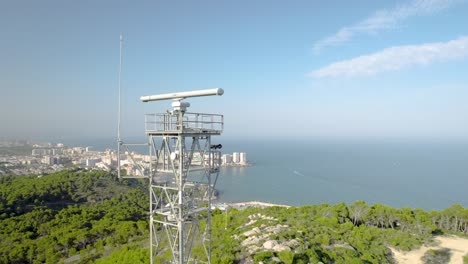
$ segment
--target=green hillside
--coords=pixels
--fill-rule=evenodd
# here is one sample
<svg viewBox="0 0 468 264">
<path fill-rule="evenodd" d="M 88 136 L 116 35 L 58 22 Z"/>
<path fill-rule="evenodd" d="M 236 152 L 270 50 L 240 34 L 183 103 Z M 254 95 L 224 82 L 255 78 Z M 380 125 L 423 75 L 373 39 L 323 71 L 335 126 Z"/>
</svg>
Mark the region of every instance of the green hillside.
<svg viewBox="0 0 468 264">
<path fill-rule="evenodd" d="M 126 181 L 120 182 L 108 173 L 76 170 L 41 176 L 5 176 L 0 178 L 0 263 L 149 263 L 148 234 L 148 199 L 144 184 L 137 181 Z M 392 263 L 393 259 L 389 246 L 406 251 L 430 241 L 433 236 L 450 233 L 464 236 L 468 235 L 468 210 L 459 205 L 454 205 L 442 211 L 428 211 L 406 208 L 398 209 L 378 204 L 370 206 L 361 200 L 349 205 L 342 203 L 334 205 L 324 204 L 290 208 L 272 207 L 264 209 L 252 208 L 242 210 L 230 209 L 227 213 L 215 209 L 213 220 L 213 263 Z M 193 256 L 203 256 L 201 247 L 195 247 Z M 163 263 L 169 255 L 161 254 L 159 262 Z"/>
<path fill-rule="evenodd" d="M 146 219 L 148 207 L 147 196 L 138 186 L 131 188 L 127 182 L 120 183 L 107 173 L 103 172 L 64 171 L 43 176 L 5 176 L 0 178 L 0 263 L 54 263 L 75 260 L 79 262 L 86 262 L 109 254 L 121 245 L 129 243 L 136 244 L 147 239 L 148 224 Z"/>
</svg>

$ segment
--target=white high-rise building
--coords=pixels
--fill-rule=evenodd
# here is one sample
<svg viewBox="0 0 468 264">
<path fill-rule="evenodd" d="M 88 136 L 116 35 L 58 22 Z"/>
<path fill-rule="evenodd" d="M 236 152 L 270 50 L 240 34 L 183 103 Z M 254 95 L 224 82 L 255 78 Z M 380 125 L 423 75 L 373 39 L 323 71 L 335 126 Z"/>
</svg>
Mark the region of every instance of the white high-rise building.
<svg viewBox="0 0 468 264">
<path fill-rule="evenodd" d="M 239 163 L 240 161 L 240 156 L 238 152 L 234 152 L 232 156 L 232 162 L 235 163 Z"/>
<path fill-rule="evenodd" d="M 222 154 L 222 165 L 224 165 L 232 163 L 233 157 L 232 159 L 232 155 L 228 154 L 224 154 L 223 156 Z"/>
<path fill-rule="evenodd" d="M 247 164 L 247 157 L 245 152 L 241 152 L 240 155 L 239 163 L 242 164 Z"/>
</svg>

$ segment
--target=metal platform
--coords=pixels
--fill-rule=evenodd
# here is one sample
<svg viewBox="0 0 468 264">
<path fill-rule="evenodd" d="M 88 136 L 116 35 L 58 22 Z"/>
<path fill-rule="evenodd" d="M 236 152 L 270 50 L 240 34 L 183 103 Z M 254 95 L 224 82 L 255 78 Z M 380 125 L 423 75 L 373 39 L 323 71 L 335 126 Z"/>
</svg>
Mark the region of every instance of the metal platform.
<svg viewBox="0 0 468 264">
<path fill-rule="evenodd" d="M 202 135 L 206 134 L 213 135 L 219 135 L 222 133 L 224 126 L 224 116 L 216 114 L 192 113 L 185 112 L 182 117 L 178 112 L 169 112 L 167 113 L 161 113 L 145 114 L 145 130 L 147 135 L 167 135 L 167 136 L 183 134 L 188 135 Z M 182 125 L 180 125 L 179 119 L 182 119 Z"/>
</svg>

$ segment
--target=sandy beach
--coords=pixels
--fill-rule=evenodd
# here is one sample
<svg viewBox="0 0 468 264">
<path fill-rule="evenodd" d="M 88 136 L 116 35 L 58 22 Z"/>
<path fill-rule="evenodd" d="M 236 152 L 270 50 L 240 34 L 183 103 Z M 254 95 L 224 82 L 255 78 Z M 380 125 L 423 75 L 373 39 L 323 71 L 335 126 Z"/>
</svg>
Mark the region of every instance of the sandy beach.
<svg viewBox="0 0 468 264">
<path fill-rule="evenodd" d="M 463 258 L 468 252 L 468 239 L 458 237 L 454 236 L 440 236 L 433 239 L 439 244 L 436 246 L 423 246 L 418 249 L 407 252 L 400 251 L 393 248 L 391 248 L 394 255 L 395 260 L 400 264 L 412 263 L 413 264 L 424 263 L 420 260 L 428 250 L 446 248 L 450 249 L 452 255 L 449 264 L 463 264 Z"/>
<path fill-rule="evenodd" d="M 251 201 L 247 202 L 231 203 L 229 203 L 229 205 L 230 207 L 239 209 L 249 207 L 258 207 L 260 208 L 271 207 L 275 206 L 287 208 L 292 207 L 288 205 L 286 205 L 276 204 L 258 201 Z"/>
</svg>

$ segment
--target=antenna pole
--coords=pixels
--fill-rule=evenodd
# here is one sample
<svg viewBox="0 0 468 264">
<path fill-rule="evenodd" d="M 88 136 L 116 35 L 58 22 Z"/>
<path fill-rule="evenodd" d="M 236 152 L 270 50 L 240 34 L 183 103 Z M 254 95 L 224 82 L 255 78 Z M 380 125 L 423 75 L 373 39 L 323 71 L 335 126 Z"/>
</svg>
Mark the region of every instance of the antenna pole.
<svg viewBox="0 0 468 264">
<path fill-rule="evenodd" d="M 122 56 L 123 36 L 121 32 L 120 37 L 120 51 L 119 66 L 119 70 L 118 91 L 118 119 L 117 144 L 118 142 L 117 149 L 117 172 L 119 180 L 121 178 L 120 161 L 120 148 L 122 143 L 121 140 L 120 127 L 121 129 L 121 82 L 122 62 Z"/>
</svg>

